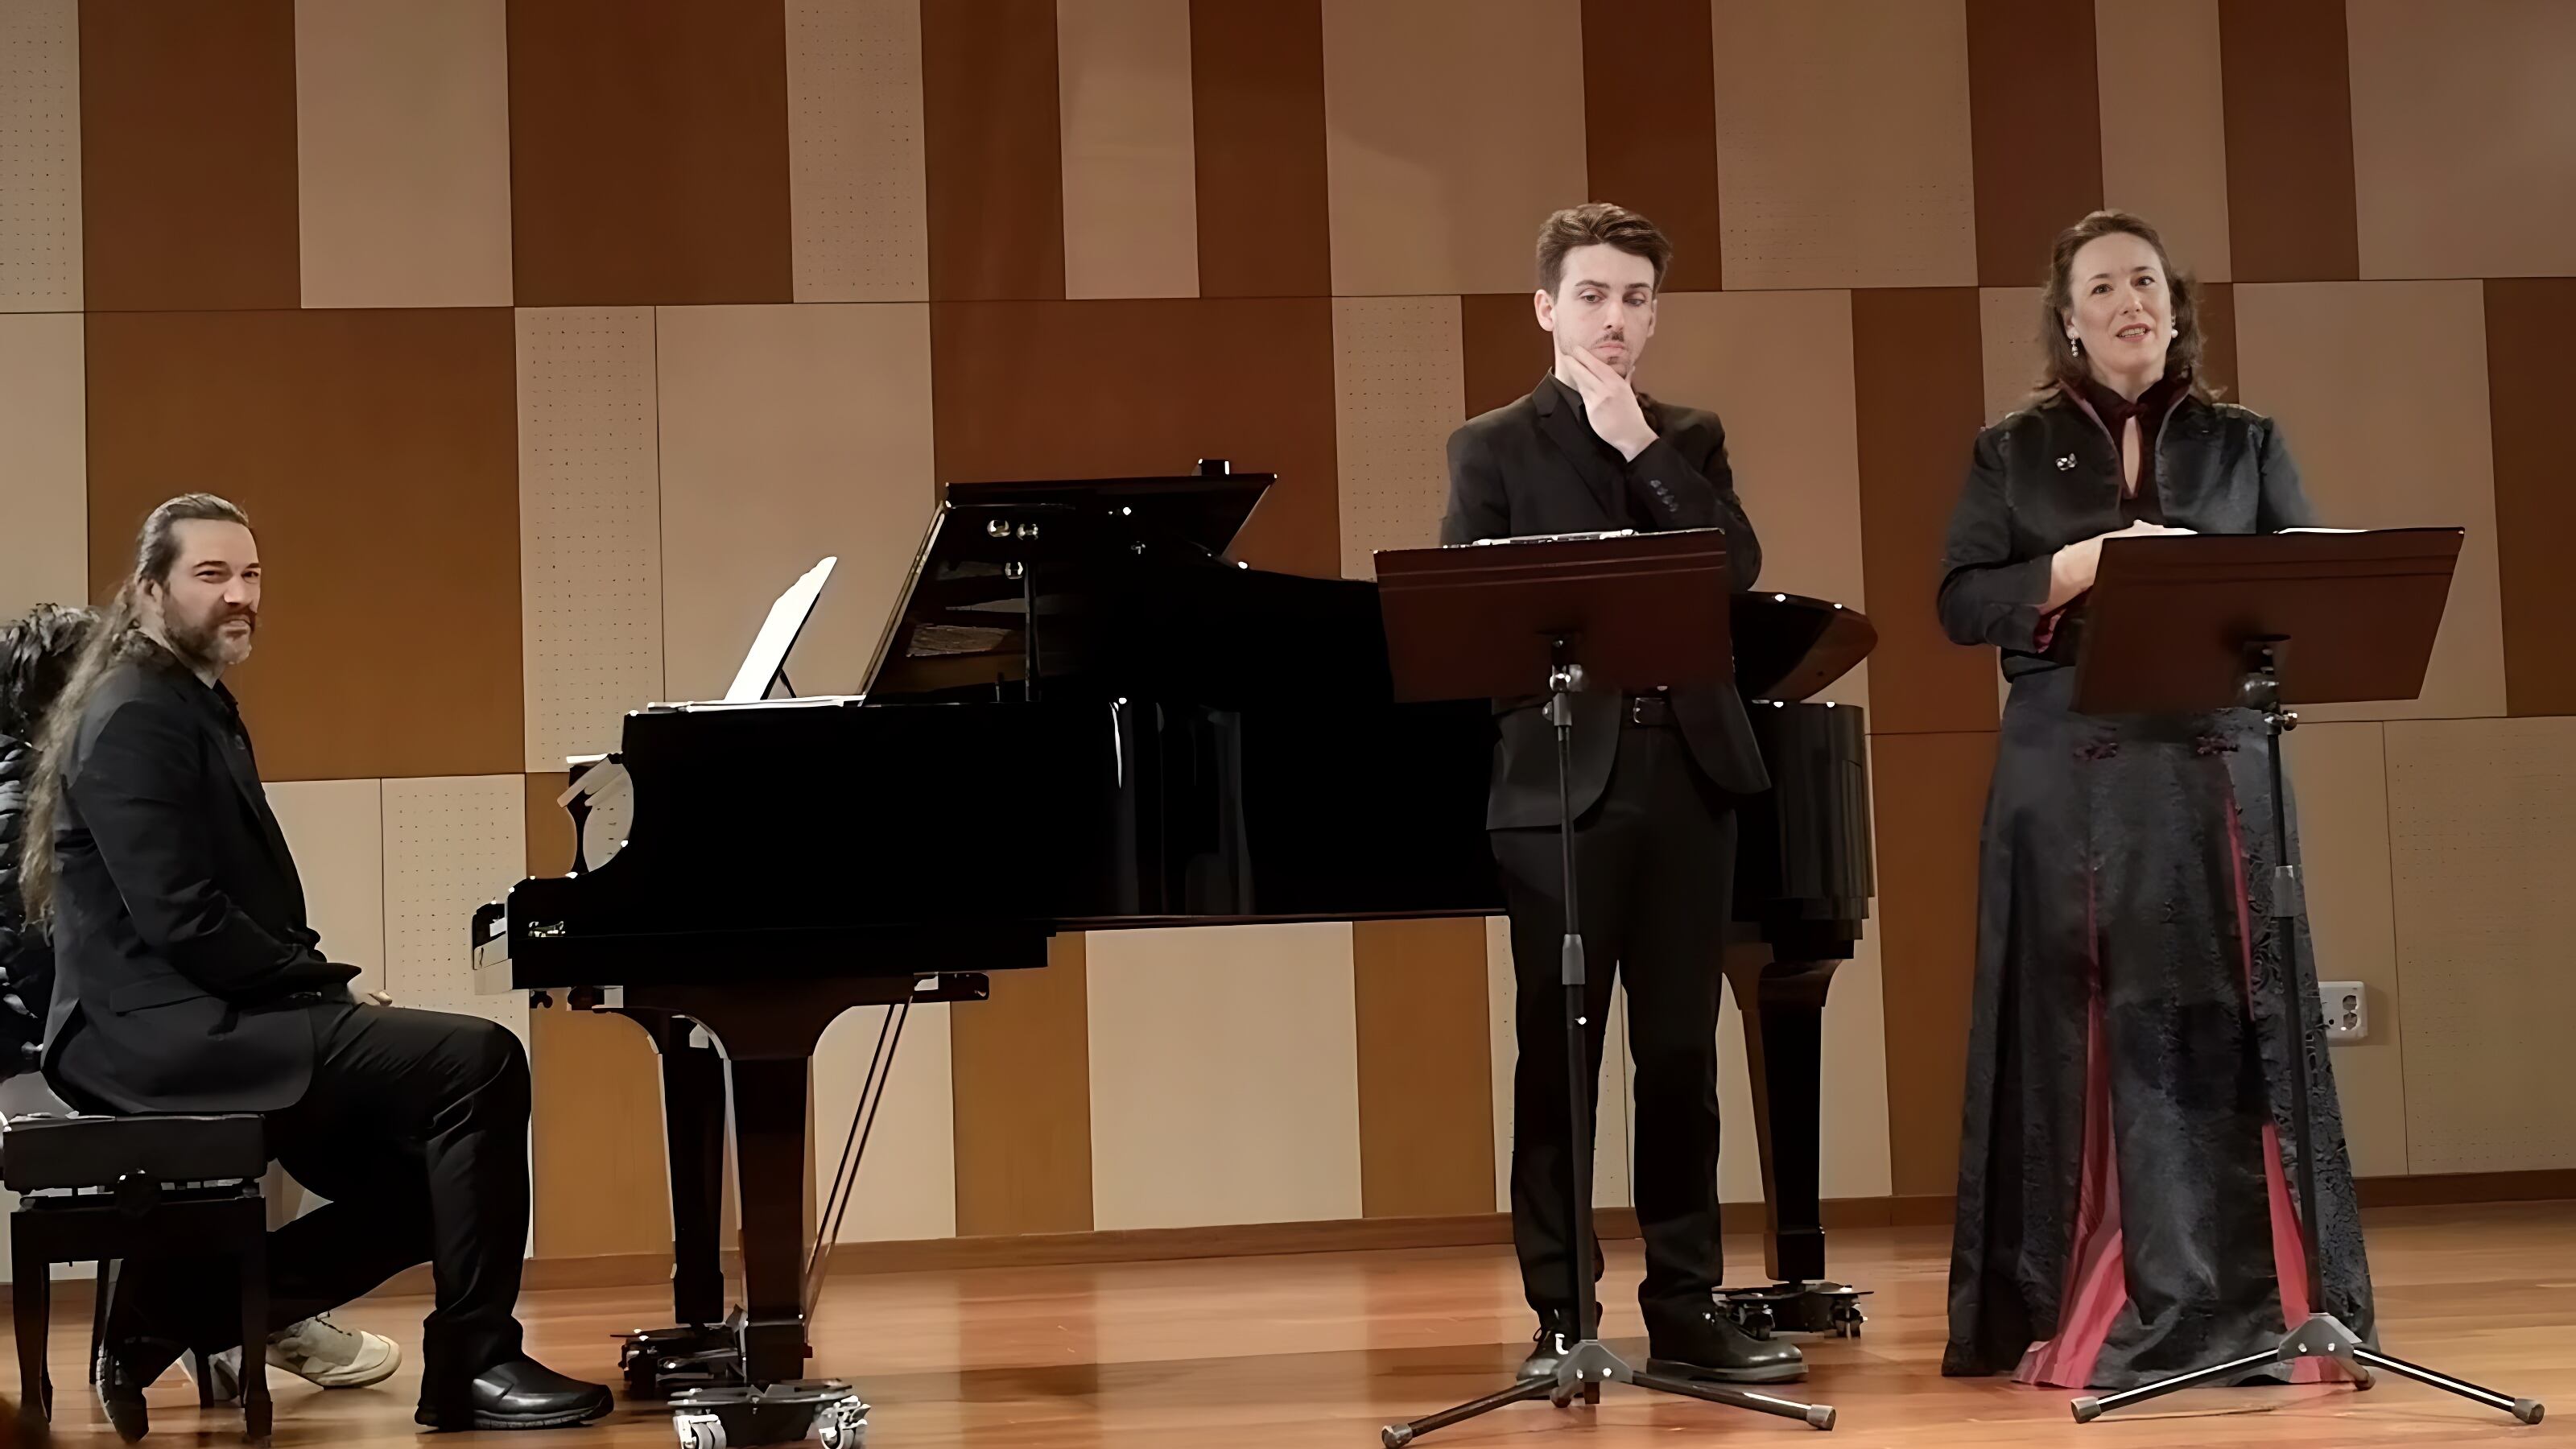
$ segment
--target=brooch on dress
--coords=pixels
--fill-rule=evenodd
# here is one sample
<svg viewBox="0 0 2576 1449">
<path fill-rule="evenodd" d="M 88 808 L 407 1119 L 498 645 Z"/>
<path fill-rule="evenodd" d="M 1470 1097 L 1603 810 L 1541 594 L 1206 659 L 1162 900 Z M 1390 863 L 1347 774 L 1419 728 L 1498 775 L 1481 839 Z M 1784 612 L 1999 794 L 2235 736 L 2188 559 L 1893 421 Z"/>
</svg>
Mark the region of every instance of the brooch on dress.
<svg viewBox="0 0 2576 1449">
<path fill-rule="evenodd" d="M 2059 471 L 2068 471 L 2073 469 L 2077 463 L 2076 455 L 2069 454 L 2062 456 L 2056 460 L 2056 466 Z"/>
</svg>

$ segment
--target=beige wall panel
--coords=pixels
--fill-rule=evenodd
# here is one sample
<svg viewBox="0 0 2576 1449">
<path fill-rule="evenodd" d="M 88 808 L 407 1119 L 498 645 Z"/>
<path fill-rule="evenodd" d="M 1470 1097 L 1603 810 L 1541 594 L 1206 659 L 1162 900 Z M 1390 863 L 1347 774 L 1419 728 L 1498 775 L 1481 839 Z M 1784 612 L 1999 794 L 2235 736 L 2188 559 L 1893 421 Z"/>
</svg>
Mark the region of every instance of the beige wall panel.
<svg viewBox="0 0 2576 1449">
<path fill-rule="evenodd" d="M 954 1236 L 957 1222 L 949 1009 L 944 1003 L 914 1006 L 905 1022 L 892 1073 L 881 1102 L 837 1241 L 914 1240 Z M 826 1030 L 813 1058 L 815 1225 L 820 1226 L 887 1008 L 871 1008 L 846 1012 Z"/>
<path fill-rule="evenodd" d="M 1824 1013 L 1823 1048 L 1826 1067 L 1822 1084 L 1822 1195 L 1831 1198 L 1883 1197 L 1893 1190 L 1886 1072 L 1884 994 L 1878 942 L 1867 933 L 1855 947 L 1854 958 L 1837 969 Z M 1728 1135 L 1731 1155 L 1750 1148 L 1752 1133 L 1748 1118 Z M 1721 1051 L 1733 1050 L 1721 1035 Z"/>
<path fill-rule="evenodd" d="M 1194 296 L 1198 293 L 1195 170 L 1189 0 L 1056 0 L 1066 297 L 1070 298 Z"/>
<path fill-rule="evenodd" d="M 2035 334 L 2043 290 L 2039 287 L 1981 289 L 1979 293 L 1986 421 L 1990 424 L 2023 406 L 2040 368 Z"/>
<path fill-rule="evenodd" d="M 1976 266 L 1966 24 L 1962 0 L 1715 0 L 1713 39 L 1725 284 L 1730 290 L 1976 285 Z"/>
<path fill-rule="evenodd" d="M 1762 588 L 1814 596 L 1863 610 L 1857 435 L 1854 406 L 1849 294 L 1841 291 L 1668 293 L 1660 302 L 1656 336 L 1638 376 L 1648 394 L 1717 412 L 1724 427 L 1734 482 L 1763 547 Z M 1818 696 L 1856 704 L 1868 702 L 1865 663 Z"/>
<path fill-rule="evenodd" d="M 385 990 L 386 970 L 385 832 L 382 783 L 374 779 L 268 783 L 264 790 L 294 858 L 307 903 L 308 924 L 321 935 L 321 951 L 333 961 L 364 968 L 352 987 L 361 990 Z"/>
<path fill-rule="evenodd" d="M 308 307 L 508 306 L 513 298 L 507 47 L 504 0 L 299 0 L 294 9 L 302 303 Z"/>
<path fill-rule="evenodd" d="M 1362 1216 L 1352 934 L 1346 922 L 1298 925 L 1099 932 L 1087 938 L 1095 1228 L 1102 1230 L 1341 1219 Z"/>
<path fill-rule="evenodd" d="M 2219 12 L 2219 0 L 2162 0 L 2145 24 L 2137 7 L 2114 0 L 2094 0 L 2104 203 L 2141 215 L 2158 228 L 2177 266 L 2207 282 L 2231 280 Z M 2034 281 L 2047 258 L 2031 258 Z M 2153 95 L 2152 104 L 2141 104 L 2141 91 Z"/>
<path fill-rule="evenodd" d="M 2576 975 L 2569 972 L 2565 930 L 2567 886 L 2576 868 L 2576 716 L 2392 723 L 2388 727 L 2389 811 L 2399 968 L 2406 986 L 2404 1044 L 2408 1163 L 2415 1174 L 2576 1168 L 2576 1054 L 2568 1051 L 2566 1022 L 2576 1015 Z"/>
<path fill-rule="evenodd" d="M 1339 298 L 1333 302 L 1339 507 L 1343 576 L 1373 579 L 1376 550 L 1429 547 L 1437 543 L 1447 497 L 1446 438 L 1464 420 L 1464 379 L 1458 299 L 1454 297 Z"/>
<path fill-rule="evenodd" d="M 2576 274 L 2576 9 L 2564 0 L 2459 0 L 2434 6 L 2413 0 L 2348 0 L 2347 19 L 2360 277 L 2444 277 L 2563 276 Z"/>
<path fill-rule="evenodd" d="M 2417 700 L 2320 707 L 2302 714 L 2318 720 L 2502 715 L 2506 702 L 2482 289 L 2477 281 L 2243 284 L 2235 288 L 2242 401 L 2278 419 L 2321 524 L 2340 527 L 2461 526 L 2468 531 L 2425 687 Z"/>
<path fill-rule="evenodd" d="M 565 308 L 516 311 L 520 545 L 526 768 L 537 773 L 561 772 L 568 756 L 615 749 L 623 712 L 657 700 L 664 693 L 654 312 L 649 308 Z"/>
<path fill-rule="evenodd" d="M 1551 211 L 1589 199 L 1579 66 L 1581 21 L 1578 0 L 1322 0 L 1333 286 L 1336 296 L 1511 292 L 1534 287 L 1532 252 L 1537 230 Z"/>
<path fill-rule="evenodd" d="M 786 669 L 801 694 L 854 693 L 934 505 L 927 305 L 793 306 L 662 308 L 658 336 L 666 691 L 681 699 L 720 696 L 778 595 L 826 554 L 840 561 Z"/>
<path fill-rule="evenodd" d="M 81 166 L 77 0 L 15 0 L 0 9 L 0 312 L 77 312 L 83 305 Z"/>
<path fill-rule="evenodd" d="M 2320 980 L 2363 982 L 2370 1030 L 2364 1040 L 2334 1045 L 2332 1059 L 2354 1170 L 2361 1176 L 2402 1175 L 2408 1171 L 2402 1001 L 2390 889 L 2390 853 L 2385 726 L 2376 722 L 2305 724 L 2288 736 L 2287 765 L 2299 815 L 2299 837 L 2316 972 Z"/>
<path fill-rule="evenodd" d="M 383 782 L 385 963 L 384 988 L 399 1005 L 480 1016 L 502 1023 L 526 1039 L 528 1006 L 524 994 L 479 995 L 474 989 L 464 928 L 476 908 L 503 895 L 526 874 L 524 776 L 391 779 Z"/>
<path fill-rule="evenodd" d="M 1633 1200 L 1629 1150 L 1633 1132 L 1627 1084 L 1634 1076 L 1627 1048 L 1627 1016 L 1624 990 L 1614 982 L 1602 1067 L 1595 1089 L 1599 1125 L 1594 1163 L 1594 1203 L 1599 1207 L 1630 1206 Z M 1516 1064 L 1516 987 L 1506 917 L 1487 917 L 1488 1007 L 1491 1036 L 1489 1060 L 1493 1076 L 1496 1192 L 1496 1210 L 1508 1212 L 1514 1109 L 1513 1081 Z"/>
<path fill-rule="evenodd" d="M 6 526 L 0 528 L 0 619 L 13 618 L 37 602 L 77 605 L 88 601 L 87 467 L 84 319 L 78 312 L 0 316 L 0 439 L 7 439 Z"/>
<path fill-rule="evenodd" d="M 920 17 L 917 0 L 787 0 L 786 31 L 794 297 L 798 301 L 927 301 L 927 218 L 923 142 Z"/>
</svg>

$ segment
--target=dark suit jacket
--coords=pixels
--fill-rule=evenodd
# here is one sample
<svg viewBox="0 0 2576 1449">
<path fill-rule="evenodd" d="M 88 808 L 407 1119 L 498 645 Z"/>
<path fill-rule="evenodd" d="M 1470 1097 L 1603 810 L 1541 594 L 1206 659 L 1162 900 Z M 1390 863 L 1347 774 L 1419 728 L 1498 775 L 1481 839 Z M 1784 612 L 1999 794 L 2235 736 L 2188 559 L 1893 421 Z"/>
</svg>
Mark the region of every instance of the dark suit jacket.
<svg viewBox="0 0 2576 1449">
<path fill-rule="evenodd" d="M 1719 528 L 1725 536 L 1732 586 L 1745 591 L 1759 578 L 1760 543 L 1735 493 L 1719 419 L 1705 411 L 1640 400 L 1657 440 L 1624 464 L 1591 430 L 1578 395 L 1550 376 L 1527 397 L 1464 423 L 1448 440 L 1450 496 L 1441 536 L 1445 545 L 1482 539 L 1625 529 Z M 1538 700 L 1498 701 L 1501 738 L 1489 800 L 1488 828 L 1546 827 L 1559 819 L 1554 736 Z M 1770 783 L 1738 694 L 1730 686 L 1675 689 L 1671 702 L 1694 759 L 1712 781 L 1734 794 L 1751 794 Z M 1600 797 L 1616 754 L 1622 702 L 1614 693 L 1576 695 L 1573 734 L 1572 804 L 1578 815 Z"/>
<path fill-rule="evenodd" d="M 357 968 L 328 961 L 317 949 L 297 871 L 264 795 L 246 735 L 240 732 L 228 693 L 209 687 L 156 648 L 111 670 L 85 709 L 65 765 L 65 795 L 56 825 L 54 928 L 57 980 L 47 1034 L 46 1071 L 66 1097 L 124 1111 L 272 1111 L 298 1101 L 309 1083 L 314 1051 L 309 1009 L 316 1000 L 345 1000 Z"/>
</svg>

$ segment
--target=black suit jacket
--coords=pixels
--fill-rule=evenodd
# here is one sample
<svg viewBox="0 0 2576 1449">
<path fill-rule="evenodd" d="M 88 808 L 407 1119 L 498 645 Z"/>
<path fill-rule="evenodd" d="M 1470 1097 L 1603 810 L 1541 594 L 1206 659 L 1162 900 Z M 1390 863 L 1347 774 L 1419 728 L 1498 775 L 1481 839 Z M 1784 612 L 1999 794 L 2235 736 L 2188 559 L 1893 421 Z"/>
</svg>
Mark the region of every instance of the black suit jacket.
<svg viewBox="0 0 2576 1449">
<path fill-rule="evenodd" d="M 1469 420 L 1448 441 L 1450 496 L 1441 534 L 1444 545 L 1481 539 L 1639 528 L 1651 531 L 1714 526 L 1725 535 L 1732 587 L 1750 590 L 1761 571 L 1760 543 L 1735 493 L 1720 420 L 1712 413 L 1640 399 L 1656 441 L 1625 463 L 1593 433 L 1578 395 L 1550 375 L 1529 396 Z M 1500 736 L 1488 809 L 1488 828 L 1546 827 L 1559 819 L 1554 736 L 1538 699 L 1498 701 Z M 1740 697 L 1731 686 L 1674 689 L 1671 704 L 1696 762 L 1712 781 L 1734 794 L 1757 793 L 1770 785 Z M 1572 804 L 1578 815 L 1600 797 L 1616 754 L 1622 699 L 1611 693 L 1584 693 L 1574 699 Z"/>
<path fill-rule="evenodd" d="M 357 968 L 326 960 L 308 926 L 301 883 L 227 693 L 206 685 L 155 647 L 114 668 L 87 705 L 65 761 L 65 791 L 55 830 L 58 870 L 54 898 L 55 990 L 47 1034 L 46 1071 L 68 1098 L 124 1111 L 273 1111 L 300 1100 L 309 1082 L 314 1051 L 309 1009 L 317 1000 L 345 1000 Z"/>
</svg>

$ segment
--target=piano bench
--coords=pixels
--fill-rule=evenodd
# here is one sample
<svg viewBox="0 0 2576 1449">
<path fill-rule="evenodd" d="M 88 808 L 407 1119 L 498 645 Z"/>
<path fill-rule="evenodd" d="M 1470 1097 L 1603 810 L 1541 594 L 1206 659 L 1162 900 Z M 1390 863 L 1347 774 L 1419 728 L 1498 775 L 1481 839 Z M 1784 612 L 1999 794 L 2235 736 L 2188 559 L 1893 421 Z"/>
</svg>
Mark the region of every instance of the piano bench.
<svg viewBox="0 0 2576 1449">
<path fill-rule="evenodd" d="M 14 1268 L 13 1315 L 19 1367 L 18 1429 L 28 1442 L 43 1441 L 54 1393 L 46 1365 L 52 1265 L 93 1260 L 100 1264 L 90 1357 L 93 1377 L 113 1285 L 109 1264 L 119 1260 L 221 1252 L 235 1259 L 240 1274 L 243 1341 L 241 1390 L 247 1439 L 265 1445 L 271 1434 L 271 1406 L 266 1385 L 267 1286 L 264 1123 L 257 1114 L 108 1116 L 29 1114 L 0 1122 L 0 1186 L 22 1195 L 9 1224 Z M 212 1404 L 213 1381 L 204 1353 L 191 1349 L 201 1405 Z"/>
</svg>

